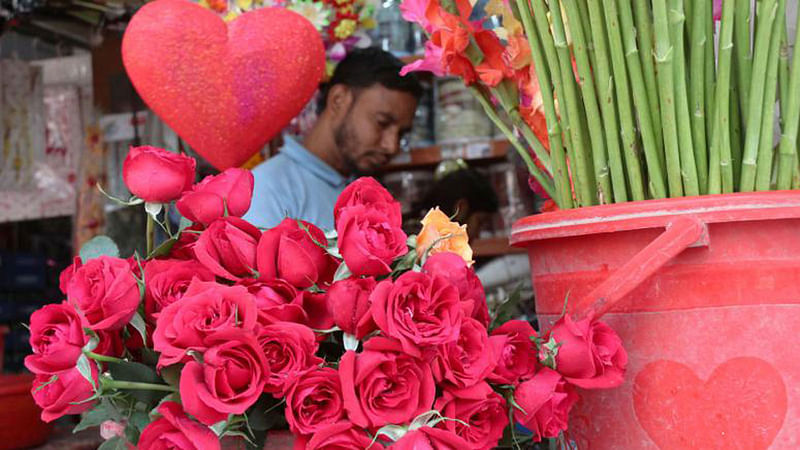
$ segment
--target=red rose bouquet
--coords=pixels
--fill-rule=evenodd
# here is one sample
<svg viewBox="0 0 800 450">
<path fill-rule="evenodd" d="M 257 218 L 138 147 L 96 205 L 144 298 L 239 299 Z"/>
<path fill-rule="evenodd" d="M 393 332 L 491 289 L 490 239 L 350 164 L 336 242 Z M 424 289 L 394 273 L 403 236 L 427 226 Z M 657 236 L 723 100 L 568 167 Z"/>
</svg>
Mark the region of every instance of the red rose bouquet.
<svg viewBox="0 0 800 450">
<path fill-rule="evenodd" d="M 106 448 L 143 448 L 216 449 L 227 438 L 261 449 L 270 429 L 287 426 L 296 437 L 296 449 L 369 448 L 491 449 L 506 442 L 558 437 L 567 429 L 567 418 L 578 397 L 578 389 L 613 388 L 622 382 L 627 358 L 618 336 L 605 323 L 565 316 L 546 334 L 539 334 L 526 321 L 502 319 L 508 314 L 488 311 L 484 291 L 473 269 L 464 229 L 435 213 L 425 223 L 424 242 L 401 231 L 400 204 L 372 178 L 359 178 L 344 190 L 334 208 L 336 230 L 326 233 L 310 223 L 288 218 L 272 229 L 260 230 L 239 217 L 248 210 L 254 184 L 251 173 L 234 168 L 192 185 L 185 174 L 195 163 L 150 147 L 132 152 L 124 170 L 126 181 L 141 196 L 125 203 L 144 204 L 148 215 L 148 254 L 122 259 L 112 241 L 102 236 L 90 241 L 60 279 L 65 300 L 34 312 L 30 321 L 32 353 L 25 364 L 37 376 L 31 391 L 47 422 L 68 414 L 83 414 L 78 429 L 100 425 Z M 163 218 L 172 200 L 186 219 L 175 232 Z M 161 226 L 169 239 L 157 246 L 152 236 L 156 226 Z M 445 242 L 457 233 L 459 245 Z"/>
</svg>

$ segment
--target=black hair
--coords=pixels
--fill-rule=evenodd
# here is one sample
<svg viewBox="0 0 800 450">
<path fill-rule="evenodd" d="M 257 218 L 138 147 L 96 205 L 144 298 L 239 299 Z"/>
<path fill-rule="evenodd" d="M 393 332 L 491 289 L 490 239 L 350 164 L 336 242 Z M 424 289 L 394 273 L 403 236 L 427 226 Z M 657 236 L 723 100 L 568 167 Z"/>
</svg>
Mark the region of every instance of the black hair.
<svg viewBox="0 0 800 450">
<path fill-rule="evenodd" d="M 321 86 L 318 104 L 318 113 L 322 112 L 326 106 L 328 92 L 333 85 L 341 84 L 353 88 L 367 88 L 379 83 L 386 88 L 408 93 L 419 99 L 423 93 L 423 88 L 416 76 L 412 73 L 401 77 L 399 73 L 404 64 L 396 57 L 390 53 L 376 47 L 360 49 L 352 49 L 347 55 L 337 66 L 330 80 Z"/>
<path fill-rule="evenodd" d="M 458 200 L 464 199 L 468 202 L 471 213 L 477 211 L 493 213 L 499 210 L 499 204 L 497 195 L 486 177 L 473 168 L 466 168 L 457 170 L 443 177 L 432 186 L 423 200 L 415 208 L 420 215 L 437 206 L 448 216 L 453 216 L 457 213 L 456 208 Z"/>
</svg>

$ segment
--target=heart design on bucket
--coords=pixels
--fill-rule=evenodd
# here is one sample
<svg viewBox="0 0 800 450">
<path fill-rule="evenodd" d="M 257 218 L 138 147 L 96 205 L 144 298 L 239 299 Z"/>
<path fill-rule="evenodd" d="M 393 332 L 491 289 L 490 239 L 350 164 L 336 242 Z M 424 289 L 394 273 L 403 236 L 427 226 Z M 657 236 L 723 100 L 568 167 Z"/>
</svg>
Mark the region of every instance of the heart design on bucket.
<svg viewBox="0 0 800 450">
<path fill-rule="evenodd" d="M 122 57 L 127 72 L 137 91 L 150 108 L 195 150 L 218 169 L 239 166 L 259 150 L 300 112 L 316 90 L 324 72 L 325 60 L 324 48 L 320 35 L 310 22 L 298 14 L 283 8 L 263 8 L 248 12 L 227 23 L 209 10 L 186 0 L 158 0 L 141 7 L 128 24 L 122 43 Z"/>
<path fill-rule="evenodd" d="M 674 361 L 660 360 L 648 364 L 635 376 L 633 400 L 637 419 L 652 440 L 663 450 L 698 448 L 715 449 L 743 448 L 754 449 L 767 449 L 782 427 L 787 408 L 787 396 L 785 384 L 780 374 L 772 365 L 761 359 L 750 357 L 742 357 L 728 360 L 717 367 L 705 382 L 698 378 L 690 367 Z"/>
</svg>

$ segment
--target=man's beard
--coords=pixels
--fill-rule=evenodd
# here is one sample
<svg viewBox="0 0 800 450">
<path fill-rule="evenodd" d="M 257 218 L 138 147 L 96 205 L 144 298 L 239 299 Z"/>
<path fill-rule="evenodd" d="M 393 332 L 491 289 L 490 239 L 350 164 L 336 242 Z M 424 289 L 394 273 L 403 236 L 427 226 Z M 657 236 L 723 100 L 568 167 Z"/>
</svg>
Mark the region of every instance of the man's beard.
<svg viewBox="0 0 800 450">
<path fill-rule="evenodd" d="M 342 123 L 335 131 L 334 136 L 334 140 L 342 162 L 342 168 L 346 175 L 353 177 L 357 177 L 370 174 L 362 172 L 357 165 L 356 161 L 352 158 L 350 150 L 356 146 L 357 142 L 354 131 L 352 128 L 350 120 L 350 115 L 349 111 Z"/>
</svg>

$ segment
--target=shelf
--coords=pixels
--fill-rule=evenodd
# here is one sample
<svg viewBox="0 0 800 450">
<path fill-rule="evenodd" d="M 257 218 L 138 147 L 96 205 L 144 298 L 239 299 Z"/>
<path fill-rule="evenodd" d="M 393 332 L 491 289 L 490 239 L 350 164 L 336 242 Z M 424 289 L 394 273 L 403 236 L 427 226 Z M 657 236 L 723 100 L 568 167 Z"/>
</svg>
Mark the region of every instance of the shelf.
<svg viewBox="0 0 800 450">
<path fill-rule="evenodd" d="M 503 256 L 508 254 L 525 253 L 525 249 L 510 246 L 509 241 L 507 237 L 495 237 L 493 238 L 477 239 L 471 242 L 470 245 L 473 250 L 474 257 L 490 257 Z"/>
<path fill-rule="evenodd" d="M 398 154 L 382 171 L 389 172 L 433 167 L 443 160 L 460 158 L 471 162 L 499 160 L 505 158 L 510 145 L 507 140 L 483 140 L 483 141 L 436 145 L 428 147 L 418 148 Z"/>
</svg>

